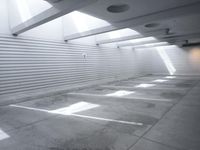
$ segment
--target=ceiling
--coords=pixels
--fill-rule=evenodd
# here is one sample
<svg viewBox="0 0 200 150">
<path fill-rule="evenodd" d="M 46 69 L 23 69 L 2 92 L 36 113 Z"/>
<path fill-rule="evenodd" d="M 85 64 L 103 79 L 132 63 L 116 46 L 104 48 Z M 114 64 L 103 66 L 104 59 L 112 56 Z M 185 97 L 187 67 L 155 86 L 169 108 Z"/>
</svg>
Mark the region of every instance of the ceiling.
<svg viewBox="0 0 200 150">
<path fill-rule="evenodd" d="M 169 36 L 173 36 L 173 42 L 182 40 L 183 41 L 189 40 L 196 41 L 200 38 L 197 34 L 200 34 L 200 0 L 44 0 L 51 4 L 52 8 L 36 16 L 16 27 L 14 29 L 13 35 L 16 35 L 31 29 L 42 24 L 50 21 L 56 18 L 67 14 L 75 10 L 76 10 L 104 20 L 110 23 L 112 25 L 105 27 L 98 27 L 84 33 L 76 33 L 72 35 L 65 37 L 65 40 L 70 40 L 88 36 L 97 35 L 111 31 L 115 31 L 121 29 L 130 28 L 140 33 L 145 36 L 148 31 L 148 35 L 148 36 L 152 36 L 149 33 L 154 32 L 157 30 L 166 30 L 167 32 L 162 35 L 158 37 L 152 34 L 152 35 L 158 38 L 162 37 L 162 41 L 164 36 L 166 36 L 165 40 L 169 39 L 172 41 Z M 191 35 L 196 34 L 193 36 Z"/>
<path fill-rule="evenodd" d="M 135 18 L 141 18 L 149 15 L 154 14 L 167 10 L 179 8 L 200 2 L 200 0 L 98 0 L 97 2 L 90 5 L 81 9 L 80 11 L 81 11 L 88 14 L 105 20 L 109 22 L 114 25 L 117 23 L 122 23 L 128 20 L 132 20 Z M 168 29 L 170 30 L 170 34 L 177 35 L 183 35 L 187 34 L 200 33 L 200 27 L 199 29 L 200 21 L 200 13 L 191 13 L 193 14 L 188 13 L 188 15 L 181 15 L 177 17 L 171 16 L 167 17 L 167 20 L 163 17 L 162 19 L 151 22 L 152 21 L 146 22 L 144 25 L 143 23 L 133 27 L 129 27 L 141 33 L 158 30 L 161 29 Z M 126 4 L 130 7 L 127 11 L 119 13 L 119 12 L 116 13 L 110 12 L 106 9 L 110 6 L 115 5 L 123 5 L 121 4 Z M 150 27 L 146 27 L 147 24 L 150 24 Z M 185 39 L 188 40 L 192 39 L 190 35 L 190 39 Z M 198 37 L 194 37 L 195 40 Z"/>
<path fill-rule="evenodd" d="M 149 14 L 158 12 L 172 8 L 174 8 L 190 4 L 200 1 L 198 0 L 98 0 L 98 1 L 80 10 L 83 11 L 81 12 L 87 13 L 96 17 L 99 18 L 106 20 L 110 22 L 121 22 L 121 21 L 137 17 L 140 17 Z M 119 13 L 111 13 L 107 11 L 107 8 L 112 5 L 119 5 L 122 4 L 126 4 L 129 6 L 129 10 L 125 12 Z"/>
</svg>

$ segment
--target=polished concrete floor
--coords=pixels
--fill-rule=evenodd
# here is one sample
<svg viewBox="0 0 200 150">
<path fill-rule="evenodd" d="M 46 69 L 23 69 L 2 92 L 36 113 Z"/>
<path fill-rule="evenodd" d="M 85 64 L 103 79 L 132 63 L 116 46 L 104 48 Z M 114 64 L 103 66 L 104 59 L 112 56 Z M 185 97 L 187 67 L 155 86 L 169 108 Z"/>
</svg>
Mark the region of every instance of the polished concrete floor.
<svg viewBox="0 0 200 150">
<path fill-rule="evenodd" d="M 194 76 L 147 76 L 135 79 L 134 78 L 116 82 L 101 85 L 89 88 L 47 97 L 35 99 L 30 101 L 0 107 L 0 150 L 200 150 L 200 77 Z"/>
</svg>

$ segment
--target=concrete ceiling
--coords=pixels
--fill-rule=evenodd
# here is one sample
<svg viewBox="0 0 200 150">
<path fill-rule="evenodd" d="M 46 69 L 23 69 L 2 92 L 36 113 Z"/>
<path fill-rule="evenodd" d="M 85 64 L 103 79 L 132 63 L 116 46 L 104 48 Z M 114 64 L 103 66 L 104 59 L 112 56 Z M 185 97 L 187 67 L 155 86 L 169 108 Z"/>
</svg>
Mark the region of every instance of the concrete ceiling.
<svg viewBox="0 0 200 150">
<path fill-rule="evenodd" d="M 45 0 L 55 6 L 55 10 L 53 10 L 52 16 L 49 16 L 50 13 L 38 15 L 39 16 L 30 20 L 26 23 L 21 24 L 20 26 L 16 28 L 14 33 L 18 34 L 34 27 L 41 24 L 66 14 L 74 10 L 74 9 L 88 14 L 104 20 L 109 22 L 111 25 L 107 27 L 98 28 L 93 30 L 88 31 L 84 33 L 77 33 L 73 35 L 68 35 L 64 40 L 70 40 L 93 35 L 99 34 L 126 28 L 131 28 L 145 35 L 146 32 L 149 32 L 164 29 L 169 29 L 169 33 L 173 35 L 174 37 L 182 35 L 191 39 L 192 38 L 191 34 L 196 33 L 200 33 L 200 27 L 199 29 L 200 21 L 200 0 L 83 0 Z M 109 12 L 108 9 L 111 5 L 112 10 L 116 12 Z M 75 3 L 79 4 L 81 2 L 80 6 L 76 7 Z M 125 12 L 118 12 L 122 10 L 126 10 Z M 186 34 L 190 34 L 190 36 L 185 36 Z M 125 7 L 118 8 L 123 5 Z M 193 36 L 197 39 L 197 35 Z M 151 27 L 145 27 L 149 25 Z M 66 4 L 67 8 L 64 4 Z"/>
<path fill-rule="evenodd" d="M 180 8 L 191 5 L 195 4 L 199 4 L 200 0 L 100 0 L 80 10 L 83 12 L 91 15 L 105 20 L 109 22 L 114 26 L 121 23 L 136 19 L 136 20 L 150 15 L 159 13 L 164 11 L 168 12 L 168 10 L 173 9 Z M 188 14 L 173 16 L 167 16 L 167 14 L 164 14 L 162 18 L 155 21 L 153 20 L 151 21 L 147 19 L 147 23 L 146 21 L 138 21 L 142 23 L 140 23 L 133 25 L 132 29 L 137 31 L 140 33 L 145 35 L 146 32 L 149 32 L 162 29 L 169 29 L 170 34 L 173 35 L 173 42 L 176 41 L 176 36 L 182 35 L 186 38 L 181 38 L 181 40 L 184 40 L 199 39 L 196 34 L 193 39 L 191 35 L 192 34 L 200 33 L 200 27 L 199 29 L 200 21 L 200 12 L 194 12 L 192 13 L 188 12 Z M 116 5 L 120 5 L 122 4 L 126 4 L 129 6 L 129 10 L 119 13 L 113 13 L 108 11 L 107 9 L 109 6 Z M 155 25 L 154 27 L 146 27 L 144 26 L 148 24 L 152 25 L 156 24 Z M 200 4 L 199 6 L 194 9 L 200 9 Z M 189 34 L 190 36 L 185 36 L 185 35 Z M 178 38 L 177 41 L 181 41 Z M 128 26 L 131 28 L 131 25 Z M 118 26 L 115 27 L 118 28 Z"/>
<path fill-rule="evenodd" d="M 133 18 L 147 15 L 152 13 L 156 13 L 161 11 L 171 9 L 169 8 L 174 8 L 179 7 L 197 2 L 199 2 L 199 0 L 98 0 L 97 2 L 90 5 L 89 6 L 82 9 L 80 10 L 83 12 L 108 21 L 111 22 L 119 22 Z M 129 6 L 129 10 L 125 12 L 119 13 L 111 13 L 107 11 L 107 8 L 112 5 L 119 5 L 122 4 L 126 4 Z"/>
<path fill-rule="evenodd" d="M 148 32 L 152 30 L 164 29 L 166 28 L 170 29 L 170 32 L 174 34 L 179 34 L 190 33 L 199 32 L 200 34 L 200 27 L 199 29 L 200 21 L 200 14 L 194 14 L 196 15 L 183 16 L 176 18 L 169 19 L 153 22 L 158 24 L 158 26 L 153 28 L 146 28 L 145 25 L 141 25 L 134 28 L 132 28 L 138 31 L 138 32 L 143 33 Z"/>
</svg>

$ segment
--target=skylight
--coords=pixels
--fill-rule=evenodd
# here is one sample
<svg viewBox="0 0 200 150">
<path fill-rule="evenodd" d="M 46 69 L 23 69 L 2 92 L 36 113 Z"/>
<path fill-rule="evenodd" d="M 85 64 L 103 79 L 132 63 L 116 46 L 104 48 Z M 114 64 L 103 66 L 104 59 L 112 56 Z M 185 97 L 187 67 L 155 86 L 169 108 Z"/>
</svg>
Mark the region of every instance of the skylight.
<svg viewBox="0 0 200 150">
<path fill-rule="evenodd" d="M 18 12 L 19 10 L 19 14 L 21 18 L 22 22 L 24 22 L 33 17 L 39 14 L 52 7 L 52 5 L 48 2 L 44 0 L 15 0 L 15 1 L 17 8 Z M 39 6 L 41 7 L 36 7 Z"/>
<path fill-rule="evenodd" d="M 66 16 L 66 17 L 70 17 L 73 21 L 78 31 L 81 32 L 88 31 L 94 29 L 98 27 L 101 27 L 110 25 L 111 24 L 106 21 L 92 16 L 78 11 L 73 11 L 73 12 L 67 15 Z"/>
<path fill-rule="evenodd" d="M 129 28 L 125 28 L 127 29 L 115 30 L 117 31 L 108 32 L 109 35 L 111 39 L 117 38 L 125 36 L 135 35 L 139 35 L 140 34 L 136 31 Z"/>
<path fill-rule="evenodd" d="M 26 0 L 19 0 L 21 1 L 16 1 L 19 13 L 20 13 L 20 16 L 22 20 L 22 22 L 24 22 L 31 18 L 31 16 L 32 16 L 28 6 L 28 4 Z"/>
<path fill-rule="evenodd" d="M 152 37 L 144 37 L 146 38 L 142 38 L 131 40 L 130 41 L 131 43 L 135 43 L 146 42 L 153 41 L 157 41 L 156 38 Z"/>
</svg>

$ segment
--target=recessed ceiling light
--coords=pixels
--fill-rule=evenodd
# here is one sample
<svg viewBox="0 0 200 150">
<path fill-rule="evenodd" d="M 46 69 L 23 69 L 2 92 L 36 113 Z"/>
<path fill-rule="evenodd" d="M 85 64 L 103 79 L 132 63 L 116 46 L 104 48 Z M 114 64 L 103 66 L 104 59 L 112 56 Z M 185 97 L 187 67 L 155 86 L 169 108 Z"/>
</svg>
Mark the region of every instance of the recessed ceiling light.
<svg viewBox="0 0 200 150">
<path fill-rule="evenodd" d="M 112 5 L 107 8 L 107 12 L 108 11 L 112 13 L 121 13 L 129 10 L 130 8 L 130 6 L 126 4 L 114 4 L 116 5 Z"/>
<path fill-rule="evenodd" d="M 154 28 L 159 26 L 159 24 L 157 23 L 148 23 L 150 24 L 146 24 L 145 27 L 148 28 Z"/>
</svg>

